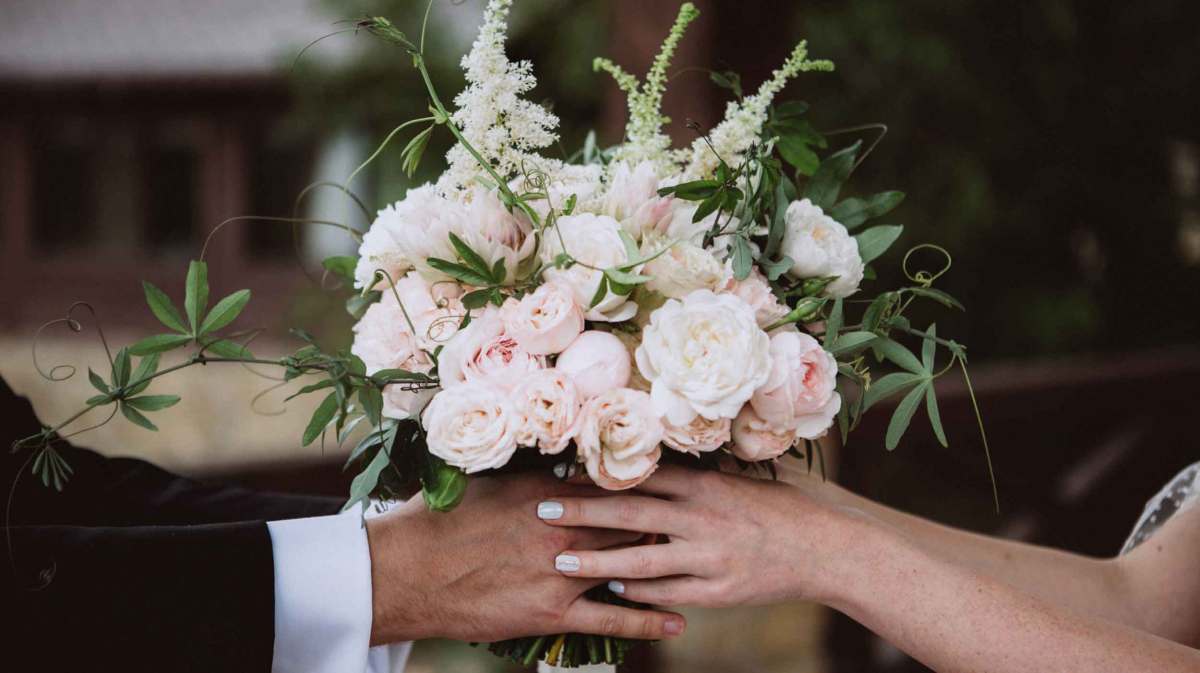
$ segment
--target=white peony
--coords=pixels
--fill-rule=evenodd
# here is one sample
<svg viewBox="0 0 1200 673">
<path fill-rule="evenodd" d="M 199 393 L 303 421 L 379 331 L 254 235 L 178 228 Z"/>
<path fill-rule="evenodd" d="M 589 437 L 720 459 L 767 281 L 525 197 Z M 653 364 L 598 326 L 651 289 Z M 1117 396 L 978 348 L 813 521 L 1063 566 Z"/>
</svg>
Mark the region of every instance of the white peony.
<svg viewBox="0 0 1200 673">
<path fill-rule="evenodd" d="M 518 264 L 532 254 L 536 240 L 532 233 L 533 227 L 527 216 L 517 209 L 510 213 L 505 207 L 495 192 L 477 186 L 473 191 L 465 210 L 465 219 L 459 221 L 459 228 L 453 232 L 488 263 L 489 268 L 493 268 L 498 260 L 503 260 L 506 273 L 504 284 L 511 285 L 516 283 Z M 453 261 L 458 259 L 456 254 L 447 259 Z"/>
<path fill-rule="evenodd" d="M 441 458 L 448 464 L 462 469 L 468 474 L 503 466 L 509 461 L 517 446 L 516 438 L 520 425 L 520 419 L 509 399 L 508 393 L 490 383 L 477 381 L 470 384 L 442 389 L 431 401 L 422 416 L 422 422 L 427 434 L 427 446 L 430 453 Z"/>
<path fill-rule="evenodd" d="M 387 273 L 393 281 L 412 268 L 412 263 L 404 253 L 399 243 L 399 232 L 406 223 L 401 211 L 397 209 L 396 204 L 387 206 L 378 212 L 377 217 L 363 237 L 359 250 L 359 258 L 355 271 L 355 287 L 360 289 L 372 285 L 376 271 L 381 270 Z M 383 278 L 383 284 L 389 282 Z"/>
<path fill-rule="evenodd" d="M 449 240 L 449 233 L 463 231 L 466 227 L 466 207 L 458 201 L 444 198 L 433 185 L 427 184 L 408 191 L 405 198 L 394 205 L 397 223 L 394 235 L 400 252 L 425 278 L 431 281 L 452 280 L 449 276 L 429 266 L 427 259 L 433 257 L 448 260 L 456 260 L 456 254 Z"/>
<path fill-rule="evenodd" d="M 610 216 L 582 213 L 559 218 L 554 228 L 544 233 L 543 260 L 550 262 L 564 250 L 580 263 L 565 269 L 549 268 L 544 272 L 545 280 L 570 287 L 578 304 L 586 309 L 586 319 L 599 322 L 617 322 L 627 320 L 636 313 L 637 307 L 628 297 L 609 292 L 596 306 L 588 309 L 603 276 L 603 269 L 626 264 L 630 261 L 620 234 L 620 224 Z"/>
<path fill-rule="evenodd" d="M 643 161 L 632 167 L 628 162 L 620 161 L 610 167 L 610 180 L 601 205 L 601 212 L 619 221 L 624 230 L 638 241 L 647 233 L 655 231 L 664 232 L 674 216 L 674 197 L 660 197 L 657 193 L 660 182 L 656 165 L 651 161 Z"/>
<path fill-rule="evenodd" d="M 769 337 L 757 325 L 753 309 L 736 296 L 699 290 L 680 300 L 671 299 L 651 314 L 649 324 L 643 329 L 643 340 L 635 355 L 639 371 L 651 384 L 651 394 L 655 411 L 673 426 L 685 426 L 699 415 L 711 420 L 736 417 L 742 406 L 769 377 L 771 363 Z"/>
<path fill-rule="evenodd" d="M 597 485 L 610 490 L 620 490 L 634 487 L 650 476 L 656 470 L 661 453 L 662 425 L 651 409 L 650 398 L 646 393 L 619 387 L 591 399 L 583 407 L 575 439 L 580 460 L 584 462 L 589 476 Z"/>
<path fill-rule="evenodd" d="M 838 277 L 826 287 L 825 294 L 830 297 L 841 298 L 848 297 L 856 292 L 863 277 L 864 267 L 856 241 L 844 226 L 823 213 L 822 209 L 806 199 L 790 203 L 785 215 L 786 229 L 781 250 L 794 261 L 789 273 L 799 279 L 833 276 Z"/>
<path fill-rule="evenodd" d="M 712 253 L 689 241 L 670 242 L 650 233 L 643 243 L 643 255 L 648 257 L 668 247 L 666 251 L 645 264 L 641 273 L 652 277 L 644 284 L 647 288 L 669 298 L 681 298 L 696 290 L 704 289 L 718 291 L 727 285 L 732 279 L 732 272 L 730 268 L 716 259 Z"/>
</svg>

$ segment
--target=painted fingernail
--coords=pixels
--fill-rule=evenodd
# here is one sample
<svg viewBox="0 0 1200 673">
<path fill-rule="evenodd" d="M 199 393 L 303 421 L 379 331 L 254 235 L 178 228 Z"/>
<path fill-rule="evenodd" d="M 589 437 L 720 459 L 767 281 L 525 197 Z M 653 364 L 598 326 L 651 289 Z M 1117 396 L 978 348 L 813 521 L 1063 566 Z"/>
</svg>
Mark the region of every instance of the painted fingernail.
<svg viewBox="0 0 1200 673">
<path fill-rule="evenodd" d="M 607 585 L 609 590 L 616 594 L 624 594 L 625 590 L 625 586 L 622 581 L 616 580 L 611 580 Z"/>
<path fill-rule="evenodd" d="M 561 518 L 564 512 L 563 504 L 555 501 L 543 501 L 538 504 L 537 509 L 537 515 L 540 519 L 547 520 L 553 520 Z"/>
<path fill-rule="evenodd" d="M 561 572 L 577 572 L 580 568 L 580 559 L 574 555 L 564 554 L 560 554 L 555 559 L 555 569 Z"/>
<path fill-rule="evenodd" d="M 667 619 L 664 624 L 664 632 L 670 636 L 677 636 L 683 633 L 685 624 L 682 619 L 672 617 Z"/>
</svg>

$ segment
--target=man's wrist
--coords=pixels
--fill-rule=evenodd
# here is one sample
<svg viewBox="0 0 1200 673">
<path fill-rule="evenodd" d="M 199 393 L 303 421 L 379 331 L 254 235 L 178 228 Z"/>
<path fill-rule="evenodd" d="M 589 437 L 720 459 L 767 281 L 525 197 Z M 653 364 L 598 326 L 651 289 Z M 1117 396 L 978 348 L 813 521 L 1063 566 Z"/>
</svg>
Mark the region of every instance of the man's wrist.
<svg viewBox="0 0 1200 673">
<path fill-rule="evenodd" d="M 372 646 L 402 641 L 418 640 L 437 636 L 439 631 L 433 621 L 433 613 L 422 608 L 420 594 L 415 589 L 421 585 L 425 563 L 418 562 L 414 555 L 424 553 L 429 547 L 424 544 L 426 528 L 409 506 L 404 505 L 385 515 L 369 519 L 365 522 L 371 562 L 372 600 L 372 621 L 370 642 Z"/>
</svg>

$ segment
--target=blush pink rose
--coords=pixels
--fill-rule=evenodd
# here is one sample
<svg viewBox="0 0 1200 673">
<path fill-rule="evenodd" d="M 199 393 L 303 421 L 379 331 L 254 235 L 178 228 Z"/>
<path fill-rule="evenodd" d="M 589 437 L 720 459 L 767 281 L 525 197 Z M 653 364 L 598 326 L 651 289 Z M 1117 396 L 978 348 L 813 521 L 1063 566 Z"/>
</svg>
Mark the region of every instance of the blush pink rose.
<svg viewBox="0 0 1200 673">
<path fill-rule="evenodd" d="M 597 485 L 609 490 L 622 490 L 635 487 L 646 479 L 656 470 L 661 453 L 663 427 L 658 417 L 653 414 L 650 396 L 646 393 L 625 388 L 611 389 L 587 401 L 582 409 L 575 438 L 579 455 L 590 477 Z"/>
<path fill-rule="evenodd" d="M 516 437 L 519 445 L 532 447 L 537 446 L 542 454 L 557 454 L 563 451 L 574 435 L 575 427 L 582 404 L 582 399 L 569 376 L 555 369 L 545 369 L 528 376 L 516 389 L 513 395 L 513 402 L 521 424 Z"/>
<path fill-rule="evenodd" d="M 788 314 L 789 310 L 772 292 L 766 277 L 755 266 L 748 277 L 742 280 L 730 279 L 725 287 L 725 291 L 740 298 L 754 310 L 757 324 L 763 329 L 777 322 Z"/>
<path fill-rule="evenodd" d="M 545 357 L 527 352 L 514 338 L 505 333 L 503 323 L 495 309 L 489 309 L 473 319 L 467 327 L 457 332 L 449 341 L 438 357 L 439 378 L 443 388 L 450 388 L 470 381 L 485 380 L 490 381 L 503 390 L 510 392 L 527 376 L 545 367 Z"/>
<path fill-rule="evenodd" d="M 837 362 L 812 336 L 798 332 L 782 332 L 771 337 L 770 348 L 772 363 L 771 373 L 766 382 L 755 391 L 749 403 L 758 416 L 775 427 L 790 429 L 796 438 L 815 439 L 825 435 L 841 405 L 841 398 L 836 390 Z"/>
<path fill-rule="evenodd" d="M 630 379 L 632 366 L 628 350 L 619 338 L 608 332 L 590 330 L 582 333 L 558 356 L 556 367 L 571 377 L 584 400 L 590 399 L 608 391 L 626 386 Z"/>
<path fill-rule="evenodd" d="M 544 284 L 519 300 L 510 297 L 502 307 L 500 313 L 506 333 L 515 339 L 527 352 L 537 355 L 547 355 L 559 353 L 568 347 L 584 329 L 584 312 L 577 303 L 570 288 L 552 282 Z"/>
<path fill-rule="evenodd" d="M 432 363 L 409 328 L 399 304 L 391 292 L 386 292 L 380 300 L 368 308 L 361 320 L 353 327 L 354 337 L 351 352 L 363 360 L 368 375 L 386 369 L 401 369 L 417 372 L 428 372 L 432 367 Z M 383 389 L 383 415 L 389 418 L 402 419 L 415 417 L 419 410 L 432 397 L 432 391 L 415 389 L 401 384 L 390 384 Z"/>
<path fill-rule="evenodd" d="M 733 421 L 731 430 L 733 454 L 740 459 L 749 462 L 756 462 L 774 459 L 786 453 L 795 441 L 794 433 L 788 428 L 782 428 L 775 426 L 761 418 L 748 403 Z"/>
<path fill-rule="evenodd" d="M 682 427 L 670 425 L 664 418 L 664 430 L 663 443 L 670 448 L 686 453 L 697 455 L 702 452 L 710 452 L 718 449 L 731 439 L 731 420 L 726 418 L 710 420 L 698 415 L 689 423 Z"/>
<path fill-rule="evenodd" d="M 506 392 L 488 381 L 477 381 L 467 384 L 444 389 L 437 393 L 422 414 L 422 424 L 427 434 L 426 440 L 429 452 L 445 460 L 447 464 L 463 469 L 468 474 L 500 467 L 507 463 L 517 448 L 516 436 L 520 421 Z"/>
</svg>

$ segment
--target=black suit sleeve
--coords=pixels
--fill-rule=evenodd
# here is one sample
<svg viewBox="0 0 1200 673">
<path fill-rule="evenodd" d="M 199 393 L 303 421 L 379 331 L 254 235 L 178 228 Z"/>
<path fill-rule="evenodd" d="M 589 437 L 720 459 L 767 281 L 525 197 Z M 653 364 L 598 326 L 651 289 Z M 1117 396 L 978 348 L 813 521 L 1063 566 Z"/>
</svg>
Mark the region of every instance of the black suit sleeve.
<svg viewBox="0 0 1200 673">
<path fill-rule="evenodd" d="M 2 473 L 5 496 L 12 487 L 11 506 L 6 506 L 0 577 L 0 608 L 9 627 L 0 628 L 0 669 L 20 671 L 270 671 L 274 637 L 274 577 L 271 541 L 264 521 L 336 513 L 338 500 L 257 493 L 248 490 L 202 484 L 173 475 L 143 461 L 109 458 L 59 442 L 56 447 L 74 471 L 61 493 L 45 487 L 29 471 L 28 452 L 4 452 Z M 0 378 L 0 414 L 10 440 L 36 433 L 41 426 L 28 402 L 15 396 Z"/>
</svg>

